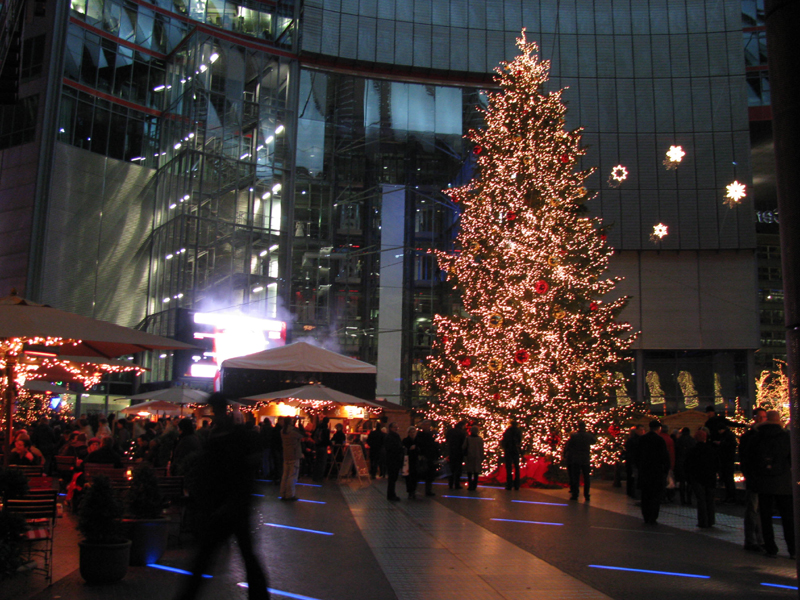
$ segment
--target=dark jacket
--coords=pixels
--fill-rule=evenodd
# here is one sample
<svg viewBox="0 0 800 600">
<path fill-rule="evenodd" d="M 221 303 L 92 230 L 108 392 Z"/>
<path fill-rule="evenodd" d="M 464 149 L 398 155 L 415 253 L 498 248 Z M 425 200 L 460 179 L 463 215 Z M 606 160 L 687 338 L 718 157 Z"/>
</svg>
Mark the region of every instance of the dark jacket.
<svg viewBox="0 0 800 600">
<path fill-rule="evenodd" d="M 384 441 L 384 446 L 386 454 L 387 468 L 401 468 L 403 464 L 404 451 L 403 442 L 398 433 L 390 430 L 386 435 Z"/>
<path fill-rule="evenodd" d="M 758 426 L 756 434 L 748 445 L 746 456 L 748 463 L 746 469 L 754 478 L 754 490 L 758 493 L 777 495 L 792 495 L 791 454 L 790 434 L 777 423 L 763 423 Z"/>
<path fill-rule="evenodd" d="M 436 461 L 439 457 L 439 450 L 438 443 L 434 438 L 433 433 L 420 430 L 417 432 L 416 443 L 419 449 L 420 456 L 424 457 L 428 461 L 432 463 Z"/>
<path fill-rule="evenodd" d="M 680 481 L 686 479 L 685 464 L 686 459 L 690 450 L 695 447 L 697 442 L 689 433 L 682 433 L 677 439 L 674 444 L 675 448 L 675 461 L 674 474 L 676 479 Z"/>
<path fill-rule="evenodd" d="M 447 432 L 446 439 L 449 459 L 452 464 L 464 460 L 464 446 L 467 434 L 463 427 L 457 426 L 456 427 Z"/>
<path fill-rule="evenodd" d="M 569 465 L 581 465 L 586 466 L 590 465 L 591 453 L 591 446 L 597 442 L 596 437 L 591 433 L 584 431 L 577 431 L 572 433 L 566 444 L 564 454 L 565 462 Z"/>
<path fill-rule="evenodd" d="M 369 447 L 371 457 L 378 457 L 380 454 L 384 444 L 384 440 L 386 436 L 380 429 L 379 426 L 368 434 L 366 442 Z"/>
<path fill-rule="evenodd" d="M 509 426 L 503 434 L 501 441 L 501 446 L 504 452 L 504 458 L 509 459 L 519 458 L 521 453 L 522 434 L 519 427 Z"/>
<path fill-rule="evenodd" d="M 650 489 L 666 488 L 666 476 L 670 469 L 670 457 L 665 442 L 660 435 L 651 431 L 639 438 L 638 449 L 639 487 Z"/>
<path fill-rule="evenodd" d="M 686 477 L 689 483 L 714 488 L 716 484 L 718 461 L 717 449 L 711 442 L 704 442 L 702 443 L 697 443 L 686 453 L 685 466 Z"/>
</svg>

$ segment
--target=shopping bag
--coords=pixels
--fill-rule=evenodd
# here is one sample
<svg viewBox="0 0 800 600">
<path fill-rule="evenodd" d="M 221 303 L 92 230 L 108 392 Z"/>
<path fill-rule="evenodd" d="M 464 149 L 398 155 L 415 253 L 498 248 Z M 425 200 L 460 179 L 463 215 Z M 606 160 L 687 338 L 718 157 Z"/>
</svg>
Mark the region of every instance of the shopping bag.
<svg viewBox="0 0 800 600">
<path fill-rule="evenodd" d="M 408 476 L 409 472 L 409 459 L 408 455 L 405 455 L 403 461 L 403 465 L 401 471 L 401 475 L 404 476 Z"/>
<path fill-rule="evenodd" d="M 667 475 L 666 485 L 666 489 L 676 489 L 676 484 L 672 469 L 670 470 Z"/>
</svg>

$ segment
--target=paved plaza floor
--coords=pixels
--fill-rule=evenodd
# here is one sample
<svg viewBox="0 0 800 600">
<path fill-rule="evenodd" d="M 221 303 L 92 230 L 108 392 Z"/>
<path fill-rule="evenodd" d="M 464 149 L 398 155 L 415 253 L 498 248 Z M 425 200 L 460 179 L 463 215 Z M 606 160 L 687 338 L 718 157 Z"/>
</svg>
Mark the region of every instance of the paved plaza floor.
<svg viewBox="0 0 800 600">
<path fill-rule="evenodd" d="M 274 598 L 325 600 L 439 600 L 674 599 L 789 598 L 798 597 L 795 562 L 788 558 L 777 518 L 774 522 L 781 553 L 777 559 L 744 551 L 740 508 L 722 508 L 714 530 L 697 529 L 695 509 L 671 504 L 663 505 L 658 526 L 644 526 L 637 505 L 620 490 L 603 481 L 595 483 L 590 503 L 569 501 L 566 489 L 507 491 L 501 488 L 481 487 L 474 493 L 435 485 L 436 497 L 390 503 L 385 498 L 385 483 L 380 479 L 368 487 L 359 488 L 327 482 L 320 487 L 304 481 L 298 488 L 299 503 L 280 502 L 275 484 L 260 483 L 253 522 Z M 0 600 L 53 599 L 171 600 L 190 562 L 191 548 L 171 547 L 158 566 L 130 568 L 124 581 L 110 586 L 85 586 L 77 570 L 77 539 L 70 516 L 59 520 L 55 583 L 46 589 L 38 575 L 20 576 L 0 590 Z M 209 574 L 200 598 L 246 599 L 244 568 L 233 543 Z"/>
</svg>

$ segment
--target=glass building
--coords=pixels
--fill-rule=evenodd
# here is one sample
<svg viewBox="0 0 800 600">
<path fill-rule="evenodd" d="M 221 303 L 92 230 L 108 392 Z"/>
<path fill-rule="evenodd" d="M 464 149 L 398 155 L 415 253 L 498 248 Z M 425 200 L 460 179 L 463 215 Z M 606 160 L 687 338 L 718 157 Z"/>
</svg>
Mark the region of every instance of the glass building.
<svg viewBox="0 0 800 600">
<path fill-rule="evenodd" d="M 723 205 L 725 186 L 735 180 L 751 184 L 748 106 L 753 104 L 754 77 L 743 59 L 743 19 L 750 9 L 739 0 L 711 4 L 694 0 L 562 0 L 559 4 L 536 0 L 304 0 L 271 2 L 256 0 L 76 0 L 24 18 L 18 104 L 3 107 L 0 140 L 0 211 L 7 234 L 0 242 L 0 283 L 60 308 L 167 335 L 179 335 L 185 311 L 230 311 L 287 321 L 289 340 L 308 338 L 378 366 L 378 396 L 409 405 L 424 400 L 425 361 L 431 346 L 433 314 L 458 310 L 458 303 L 428 250 L 452 248 L 460 213 L 443 192 L 475 175 L 465 131 L 481 125 L 482 90 L 492 89 L 491 69 L 516 53 L 514 41 L 523 26 L 552 65 L 552 89 L 567 86 L 568 128 L 583 127 L 588 153 L 581 166 L 598 168 L 588 183 L 599 193 L 589 209 L 604 218 L 615 254 L 610 271 L 626 278 L 616 291 L 633 297 L 623 316 L 641 331 L 620 401 L 639 400 L 664 413 L 713 403 L 729 409 L 752 400 L 755 352 L 759 347 L 755 212 L 751 201 L 731 209 Z M 186 380 L 182 364 L 167 355 L 153 358 L 149 377 L 155 381 Z M 688 153 L 677 171 L 664 169 L 664 152 L 678 144 Z M 609 186 L 610 171 L 622 163 L 631 175 L 620 187 Z M 655 223 L 668 224 L 670 234 L 656 245 L 649 238 Z M 758 76 L 761 98 L 769 81 Z"/>
</svg>

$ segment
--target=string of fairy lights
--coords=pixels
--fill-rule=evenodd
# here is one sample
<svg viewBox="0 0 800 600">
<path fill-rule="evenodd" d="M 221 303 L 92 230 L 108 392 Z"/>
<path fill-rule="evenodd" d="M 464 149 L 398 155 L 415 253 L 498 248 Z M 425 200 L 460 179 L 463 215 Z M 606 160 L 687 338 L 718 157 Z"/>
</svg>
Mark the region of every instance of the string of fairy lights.
<svg viewBox="0 0 800 600">
<path fill-rule="evenodd" d="M 548 78 L 550 63 L 538 60 L 538 45 L 526 41 L 524 32 L 517 42 L 521 55 L 496 69 L 500 92 L 489 93 L 484 128 L 468 132 L 480 175 L 464 186 L 446 190 L 451 199 L 463 208 L 455 252 L 434 252 L 451 285 L 462 294 L 463 314 L 435 317 L 436 338 L 429 361 L 431 379 L 426 383 L 436 400 L 425 407 L 426 417 L 453 424 L 463 419 L 481 426 L 490 458 L 499 455 L 498 441 L 510 420 L 517 420 L 523 433 L 523 452 L 551 460 L 560 460 L 564 440 L 581 419 L 600 436 L 592 457 L 595 464 L 612 462 L 621 449 L 620 428 L 634 410 L 611 401 L 625 381 L 618 367 L 636 336 L 630 323 L 616 321 L 628 298 L 607 298 L 621 279 L 604 277 L 612 253 L 601 218 L 586 216 L 584 204 L 595 196 L 583 184 L 594 170 L 577 171 L 577 160 L 586 153 L 581 144 L 581 130 L 565 131 L 563 90 L 545 93 L 542 88 Z M 612 180 L 620 184 L 629 174 L 620 164 L 612 172 Z"/>
<path fill-rule="evenodd" d="M 81 344 L 82 340 L 51 337 L 28 337 L 24 338 L 8 338 L 0 340 L 0 372 L 5 373 L 10 362 L 14 364 L 13 372 L 17 407 L 24 407 L 24 411 L 18 411 L 18 418 L 24 417 L 25 422 L 32 422 L 53 412 L 52 407 L 45 401 L 47 394 L 34 392 L 23 388 L 27 380 L 39 380 L 51 377 L 55 370 L 65 379 L 80 382 L 87 389 L 99 383 L 104 375 L 111 373 L 132 372 L 138 375 L 144 371 L 141 366 L 134 364 L 95 362 L 64 358 L 54 353 L 28 350 L 33 347 L 50 347 L 57 346 L 63 349 Z M 6 398 L 7 381 L 3 376 L 0 380 L 0 397 Z M 4 421 L 4 414 L 0 419 Z"/>
</svg>

